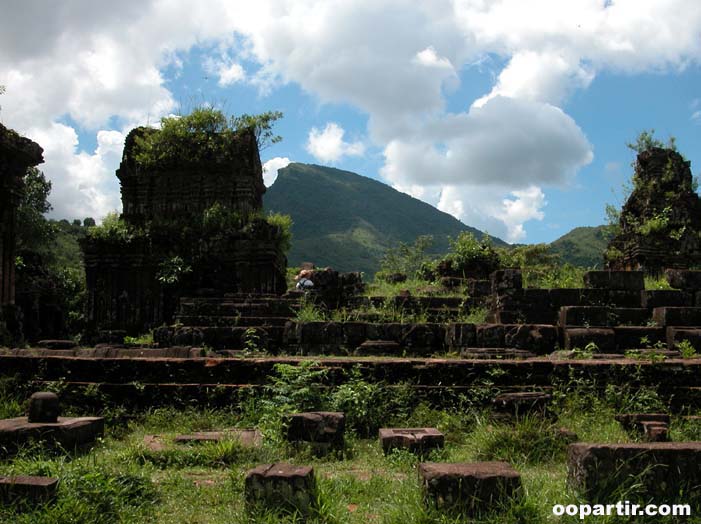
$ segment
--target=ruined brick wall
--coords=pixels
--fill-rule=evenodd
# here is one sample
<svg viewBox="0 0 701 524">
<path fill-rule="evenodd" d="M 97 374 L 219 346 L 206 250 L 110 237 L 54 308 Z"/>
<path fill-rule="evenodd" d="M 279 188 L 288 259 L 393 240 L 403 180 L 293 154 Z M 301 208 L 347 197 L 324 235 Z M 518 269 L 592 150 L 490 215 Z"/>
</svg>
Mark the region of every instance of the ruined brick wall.
<svg viewBox="0 0 701 524">
<path fill-rule="evenodd" d="M 262 196 L 265 191 L 261 163 L 255 137 L 252 132 L 244 132 L 231 141 L 227 160 L 212 158 L 205 162 L 191 163 L 185 159 L 176 165 L 145 168 L 139 165 L 134 158 L 137 137 L 149 131 L 144 128 L 135 128 L 126 138 L 123 158 L 117 173 L 121 186 L 124 219 L 129 223 L 141 224 L 154 219 L 175 219 L 187 216 L 199 216 L 217 202 L 227 209 L 233 209 L 243 214 L 262 209 Z"/>
<path fill-rule="evenodd" d="M 43 162 L 43 150 L 39 145 L 0 124 L 0 344 L 7 343 L 22 337 L 19 313 L 15 306 L 15 257 L 16 211 L 23 186 L 23 179 L 28 169 Z"/>
<path fill-rule="evenodd" d="M 202 293 L 217 294 L 237 292 L 282 294 L 286 289 L 286 258 L 281 246 L 281 231 L 254 213 L 261 211 L 264 188 L 261 165 L 255 135 L 249 131 L 236 135 L 228 146 L 230 150 L 221 158 L 204 158 L 195 162 L 185 157 L 169 164 L 145 168 L 135 160 L 136 140 L 141 134 L 158 131 L 137 128 L 128 134 L 122 161 L 117 172 L 121 185 L 124 222 L 134 229 L 134 238 L 124 241 L 87 238 L 80 243 L 84 254 L 88 289 L 87 312 L 89 331 L 124 330 L 131 334 L 137 334 L 172 321 L 179 297 Z M 189 269 L 176 283 L 168 283 L 159 278 L 163 263 L 178 256 Z M 225 216 L 225 225 L 206 226 L 203 216 L 217 203 Z M 227 213 L 235 213 L 239 218 L 231 219 Z"/>
<path fill-rule="evenodd" d="M 43 150 L 39 145 L 28 139 L 20 136 L 16 133 L 0 124 L 0 305 L 14 304 L 14 296 L 15 271 L 14 267 L 15 251 L 16 210 L 23 186 L 23 179 L 28 168 L 35 166 L 43 162 Z"/>
<path fill-rule="evenodd" d="M 667 268 L 688 268 L 701 264 L 701 200 L 693 188 L 690 163 L 672 149 L 652 148 L 638 154 L 633 181 L 635 188 L 622 209 L 619 234 L 611 240 L 606 256 L 608 267 L 612 269 L 641 270 L 657 275 Z"/>
</svg>

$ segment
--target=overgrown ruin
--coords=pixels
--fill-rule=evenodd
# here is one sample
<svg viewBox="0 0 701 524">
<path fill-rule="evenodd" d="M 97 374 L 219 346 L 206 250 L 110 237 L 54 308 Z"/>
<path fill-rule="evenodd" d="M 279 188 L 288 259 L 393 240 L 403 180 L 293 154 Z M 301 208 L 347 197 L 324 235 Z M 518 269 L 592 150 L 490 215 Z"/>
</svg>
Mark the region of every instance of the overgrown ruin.
<svg viewBox="0 0 701 524">
<path fill-rule="evenodd" d="M 384 475 L 364 496 L 380 507 L 399 493 L 414 493 L 419 504 L 408 503 L 417 514 L 515 515 L 544 482 L 554 483 L 548 490 L 591 501 L 610 501 L 623 485 L 633 500 L 662 495 L 675 502 L 680 494 L 701 509 L 698 480 L 701 446 L 691 438 L 701 427 L 701 365 L 701 272 L 679 268 L 698 263 L 697 222 L 701 206 L 693 191 L 688 164 L 675 151 L 651 149 L 637 157 L 636 188 L 623 211 L 620 236 L 612 242 L 610 262 L 645 271 L 583 271 L 565 287 L 529 287 L 530 276 L 488 245 L 468 239 L 442 262 L 421 265 L 422 285 L 378 295 L 369 294 L 360 274 L 304 266 L 312 288 L 287 290 L 284 224 L 261 214 L 262 172 L 255 132 L 249 129 L 189 138 L 163 154 L 148 140 L 162 132 L 138 127 L 128 135 L 118 173 L 124 213 L 107 218 L 82 241 L 87 281 L 88 337 L 82 340 L 44 340 L 31 347 L 0 349 L 0 393 L 8 400 L 0 426 L 0 500 L 8 505 L 81 499 L 80 479 L 89 478 L 91 494 L 119 498 L 98 484 L 113 485 L 115 477 L 162 495 L 142 506 L 167 505 L 171 491 L 180 488 L 199 498 L 201 488 L 218 494 L 238 481 L 238 492 L 220 499 L 246 517 L 269 511 L 315 515 L 328 506 L 364 521 L 377 509 L 349 499 L 347 485 L 360 485 Z M 95 446 L 118 475 L 83 460 L 65 461 L 55 476 L 34 476 L 27 445 L 72 455 L 84 444 Z M 2 185 L 3 214 L 16 199 L 23 171 L 37 158 L 20 149 L 0 174 L 13 173 L 11 190 Z M 141 434 L 137 443 L 132 437 L 141 420 L 163 421 L 183 416 L 189 427 Z M 10 304 L 12 259 L 3 241 L 3 303 Z M 666 272 L 666 289 L 646 289 L 645 273 Z M 178 485 L 150 480 L 153 470 L 178 479 Z M 12 218 L 3 222 L 3 240 L 12 239 Z M 220 483 L 222 466 L 236 472 L 235 479 Z M 590 438 L 599 423 L 608 424 L 604 437 Z M 326 457 L 310 466 L 299 464 L 311 454 Z M 90 417 L 58 418 L 63 409 Z M 22 476 L 2 476 L 3 470 L 17 467 Z M 591 405 L 607 406 L 598 413 L 581 413 Z M 406 274 L 391 285 L 409 285 Z M 28 417 L 20 411 L 29 397 Z M 11 511 L 0 505 L 0 520 Z M 123 473 L 144 467 L 138 476 Z M 111 438 L 95 441 L 106 430 Z"/>
<path fill-rule="evenodd" d="M 23 179 L 28 169 L 43 162 L 43 150 L 39 145 L 0 124 L 0 341 L 21 338 L 21 320 L 15 307 L 15 257 L 16 213 L 23 186 Z"/>
<path fill-rule="evenodd" d="M 638 153 L 633 180 L 633 190 L 623 207 L 620 217 L 619 232 L 611 241 L 605 256 L 608 267 L 615 269 L 642 270 L 649 274 L 659 274 L 667 268 L 689 268 L 701 265 L 701 199 L 695 190 L 689 161 L 673 149 L 654 147 Z"/>
<path fill-rule="evenodd" d="M 252 130 L 242 130 L 225 143 L 226 151 L 195 158 L 188 149 L 181 149 L 175 158 L 146 165 L 137 160 L 139 138 L 162 131 L 137 127 L 127 136 L 122 161 L 117 173 L 121 186 L 123 214 L 113 229 L 88 237 L 81 245 L 84 254 L 88 292 L 87 305 L 88 323 L 92 332 L 119 330 L 137 335 L 171 320 L 181 295 L 223 295 L 227 293 L 284 293 L 286 286 L 285 278 L 286 260 L 283 245 L 283 231 L 262 216 L 262 195 L 265 190 L 256 138 Z"/>
</svg>

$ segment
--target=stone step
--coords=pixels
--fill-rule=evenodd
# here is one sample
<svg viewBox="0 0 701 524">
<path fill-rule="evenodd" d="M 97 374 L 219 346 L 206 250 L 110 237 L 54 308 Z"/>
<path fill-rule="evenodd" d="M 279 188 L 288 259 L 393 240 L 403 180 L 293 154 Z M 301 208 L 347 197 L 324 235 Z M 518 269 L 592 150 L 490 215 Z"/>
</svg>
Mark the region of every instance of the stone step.
<svg viewBox="0 0 701 524">
<path fill-rule="evenodd" d="M 608 328 L 565 328 L 564 333 L 564 346 L 565 350 L 576 350 L 574 349 L 584 350 L 591 346 L 592 344 L 596 346 L 596 352 L 613 353 L 616 351 L 616 338 L 614 329 Z"/>
<path fill-rule="evenodd" d="M 609 327 L 625 325 L 640 326 L 644 326 L 650 319 L 650 312 L 644 308 L 614 308 L 602 306 L 565 306 L 560 309 L 559 320 L 559 325 L 563 327 L 576 326 L 603 327 Z"/>
<path fill-rule="evenodd" d="M 653 319 L 658 325 L 663 327 L 674 326 L 688 326 L 701 327 L 701 307 L 659 307 L 653 309 Z"/>
<path fill-rule="evenodd" d="M 701 328 L 696 329 L 694 328 L 688 328 L 668 327 L 666 330 L 666 337 L 667 347 L 671 349 L 679 349 L 679 344 L 685 341 L 689 342 L 696 351 L 701 354 Z"/>
<path fill-rule="evenodd" d="M 598 271 L 589 271 L 585 273 L 583 278 L 585 287 L 598 289 L 627 290 L 641 291 L 645 289 L 644 280 L 644 273 L 641 271 L 614 271 L 600 270 Z"/>
<path fill-rule="evenodd" d="M 258 326 L 262 327 L 275 326 L 284 326 L 290 319 L 290 317 L 269 317 L 263 316 L 259 317 L 249 316 L 177 316 L 174 324 L 181 324 L 185 326 L 245 327 Z"/>
<path fill-rule="evenodd" d="M 650 309 L 660 307 L 693 307 L 694 303 L 694 298 L 692 293 L 681 290 L 646 290 L 641 293 L 641 306 Z"/>
<path fill-rule="evenodd" d="M 185 303 L 181 302 L 180 306 L 179 315 L 184 316 L 275 316 L 274 309 L 270 304 L 252 304 L 228 302 L 216 303 Z M 291 308 L 288 313 L 292 314 Z"/>
<path fill-rule="evenodd" d="M 154 332 L 154 341 L 161 346 L 207 346 L 213 349 L 246 349 L 246 343 L 253 344 L 254 339 L 259 349 L 264 349 L 277 351 L 282 346 L 285 330 L 284 326 L 248 327 L 201 326 L 174 326 L 157 328 Z"/>
<path fill-rule="evenodd" d="M 510 348 L 472 348 L 466 347 L 461 350 L 460 353 L 461 358 L 466 359 L 526 359 L 535 358 L 537 355 L 531 352 L 523 350 Z"/>
</svg>

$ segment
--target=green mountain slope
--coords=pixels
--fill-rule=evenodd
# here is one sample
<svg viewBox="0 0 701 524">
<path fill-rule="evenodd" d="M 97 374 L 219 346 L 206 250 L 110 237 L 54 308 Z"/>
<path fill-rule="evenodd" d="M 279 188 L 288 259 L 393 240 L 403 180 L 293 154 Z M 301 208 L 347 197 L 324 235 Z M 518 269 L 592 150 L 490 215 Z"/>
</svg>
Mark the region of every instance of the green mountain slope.
<svg viewBox="0 0 701 524">
<path fill-rule="evenodd" d="M 288 256 L 290 267 L 308 260 L 319 266 L 329 266 L 342 271 L 363 271 L 370 276 L 379 269 L 379 261 L 386 249 L 400 242 L 411 243 L 420 235 L 433 235 L 434 241 L 431 251 L 438 254 L 448 251 L 448 237 L 455 237 L 460 231 L 467 230 L 481 238 L 483 233 L 464 224 L 450 215 L 375 180 L 350 172 L 322 166 L 293 163 L 278 172 L 277 179 L 264 195 L 264 208 L 268 211 L 290 214 L 293 220 L 293 234 L 292 247 Z M 494 239 L 494 245 L 507 245 L 499 239 Z"/>
<path fill-rule="evenodd" d="M 603 264 L 603 254 L 607 248 L 608 242 L 606 234 L 606 226 L 598 226 L 594 227 L 579 227 L 574 229 L 553 242 L 550 245 L 553 252 L 559 254 L 562 260 L 577 266 L 594 268 L 595 267 L 601 269 Z"/>
</svg>

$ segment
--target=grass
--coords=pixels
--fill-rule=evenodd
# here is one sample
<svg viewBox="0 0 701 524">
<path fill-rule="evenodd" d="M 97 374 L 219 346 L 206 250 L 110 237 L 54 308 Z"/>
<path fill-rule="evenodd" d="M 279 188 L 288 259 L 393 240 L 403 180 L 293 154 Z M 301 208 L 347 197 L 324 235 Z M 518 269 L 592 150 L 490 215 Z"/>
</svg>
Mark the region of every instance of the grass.
<svg viewBox="0 0 701 524">
<path fill-rule="evenodd" d="M 355 372 L 345 384 L 329 391 L 319 387 L 326 377 L 311 363 L 300 370 L 279 367 L 266 392 L 246 399 L 227 409 L 161 408 L 135 414 L 129 424 L 110 423 L 105 438 L 86 453 L 47 452 L 36 446 L 26 448 L 13 458 L 0 459 L 0 474 L 52 475 L 60 478 L 58 497 L 53 505 L 34 507 L 0 507 L 0 523 L 79 524 L 143 523 L 164 524 L 205 524 L 303 522 L 301 518 L 276 514 L 264 509 L 252 512 L 244 504 L 244 472 L 258 464 L 282 461 L 313 465 L 319 486 L 317 508 L 306 522 L 330 524 L 441 524 L 518 522 L 523 524 L 576 522 L 552 516 L 552 505 L 578 503 L 578 496 L 567 487 L 566 443 L 557 431 L 564 427 L 577 434 L 580 441 L 625 442 L 639 437 L 626 433 L 613 417 L 622 406 L 643 407 L 641 401 L 655 402 L 654 394 L 622 389 L 595 395 L 590 383 L 568 383 L 556 391 L 552 418 L 530 415 L 509 421 L 494 418 L 489 411 L 472 403 L 473 397 L 487 392 L 452 397 L 448 409 L 438 409 L 414 396 L 408 388 L 387 388 L 381 383 L 366 384 Z M 496 513 L 486 514 L 475 520 L 439 512 L 424 504 L 417 468 L 421 458 L 400 450 L 384 456 L 375 435 L 378 427 L 437 427 L 446 434 L 446 448 L 430 453 L 424 460 L 446 462 L 505 460 L 522 473 L 523 497 Z M 302 409 L 344 409 L 348 415 L 347 450 L 342 456 L 313 457 L 307 450 L 289 447 L 279 437 L 281 412 Z M 178 433 L 257 426 L 268 437 L 261 448 L 245 448 L 236 440 L 205 444 L 177 445 L 171 441 Z M 701 422 L 686 419 L 671 425 L 673 439 L 701 439 Z M 0 398 L 0 411 L 15 413 L 17 401 L 9 384 Z M 167 447 L 156 452 L 144 445 L 144 435 L 159 434 Z M 615 522 L 591 519 L 586 522 Z M 78 415 L 81 408 L 72 406 Z"/>
</svg>

